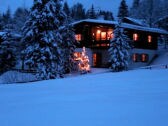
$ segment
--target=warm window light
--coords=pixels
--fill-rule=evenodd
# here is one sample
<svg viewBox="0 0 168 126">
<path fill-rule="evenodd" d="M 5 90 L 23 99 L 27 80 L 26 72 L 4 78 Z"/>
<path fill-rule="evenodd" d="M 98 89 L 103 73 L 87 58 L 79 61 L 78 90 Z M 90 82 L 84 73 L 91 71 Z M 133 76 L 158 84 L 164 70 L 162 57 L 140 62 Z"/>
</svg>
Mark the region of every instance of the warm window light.
<svg viewBox="0 0 168 126">
<path fill-rule="evenodd" d="M 81 41 L 81 34 L 76 34 L 75 37 L 76 41 Z"/>
<path fill-rule="evenodd" d="M 150 34 L 148 37 L 148 42 L 151 43 L 152 41 L 152 36 Z"/>
<path fill-rule="evenodd" d="M 136 41 L 138 40 L 138 35 L 139 34 L 135 33 L 133 35 L 133 40 Z"/>
<path fill-rule="evenodd" d="M 133 54 L 133 56 L 132 57 L 134 62 L 137 62 L 138 60 L 138 54 Z"/>
<path fill-rule="evenodd" d="M 101 30 L 97 30 L 97 33 L 100 34 L 101 32 Z"/>
<path fill-rule="evenodd" d="M 148 60 L 148 55 L 146 54 L 142 54 L 141 57 L 141 61 L 143 62 L 147 62 Z"/>
<path fill-rule="evenodd" d="M 142 54 L 142 62 L 145 62 L 146 60 L 146 55 L 144 54 Z"/>
<path fill-rule="evenodd" d="M 101 32 L 101 40 L 106 40 L 106 32 Z"/>
</svg>

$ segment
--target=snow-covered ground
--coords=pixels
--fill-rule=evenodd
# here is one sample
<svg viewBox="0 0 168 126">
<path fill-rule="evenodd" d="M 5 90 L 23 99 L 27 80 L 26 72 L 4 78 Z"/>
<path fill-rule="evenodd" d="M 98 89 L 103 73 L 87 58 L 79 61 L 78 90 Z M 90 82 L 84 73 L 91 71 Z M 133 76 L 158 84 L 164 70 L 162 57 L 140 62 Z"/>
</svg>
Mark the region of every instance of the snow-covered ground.
<svg viewBox="0 0 168 126">
<path fill-rule="evenodd" d="M 136 70 L 124 72 L 116 73 L 111 73 L 93 74 L 83 75 L 76 77 L 71 77 L 63 79 L 60 79 L 22 84 L 0 85 L 0 126 L 167 126 L 168 124 L 168 69 L 160 70 Z"/>
</svg>

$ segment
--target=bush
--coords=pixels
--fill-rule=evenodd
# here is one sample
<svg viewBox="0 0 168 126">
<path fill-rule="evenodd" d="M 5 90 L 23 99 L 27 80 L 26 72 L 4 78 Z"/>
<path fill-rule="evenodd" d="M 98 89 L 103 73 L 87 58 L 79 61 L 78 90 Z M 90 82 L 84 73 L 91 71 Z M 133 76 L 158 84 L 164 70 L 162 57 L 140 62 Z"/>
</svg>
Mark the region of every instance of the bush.
<svg viewBox="0 0 168 126">
<path fill-rule="evenodd" d="M 32 74 L 28 73 L 22 73 L 15 71 L 9 71 L 5 73 L 0 77 L 0 79 L 2 84 L 6 84 L 19 83 L 24 83 L 28 82 L 37 81 L 36 77 Z"/>
</svg>

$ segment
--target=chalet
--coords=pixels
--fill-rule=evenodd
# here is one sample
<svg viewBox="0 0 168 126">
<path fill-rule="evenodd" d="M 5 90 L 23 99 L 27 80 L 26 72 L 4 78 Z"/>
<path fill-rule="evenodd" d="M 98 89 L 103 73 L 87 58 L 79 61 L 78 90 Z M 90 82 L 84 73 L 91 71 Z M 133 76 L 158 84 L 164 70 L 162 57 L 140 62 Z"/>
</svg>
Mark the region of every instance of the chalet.
<svg viewBox="0 0 168 126">
<path fill-rule="evenodd" d="M 108 61 L 109 56 L 108 51 L 110 39 L 114 38 L 113 31 L 117 22 L 115 21 L 111 21 L 92 19 L 87 19 L 79 21 L 73 23 L 73 24 L 75 31 L 75 36 L 76 40 L 78 43 L 75 55 L 79 57 L 82 47 L 86 47 L 87 53 L 89 57 L 90 63 L 92 67 L 108 67 L 109 65 Z M 142 21 L 141 22 L 137 20 L 130 18 L 126 18 L 122 21 L 124 21 L 121 25 L 121 26 L 127 34 L 129 38 L 133 40 L 134 47 L 130 52 L 131 56 L 130 57 L 129 67 L 132 68 L 148 65 L 155 56 L 156 56 L 158 47 L 158 37 L 161 35 L 168 35 L 168 32 L 164 30 L 156 28 L 150 28 L 145 25 L 144 25 Z"/>
</svg>

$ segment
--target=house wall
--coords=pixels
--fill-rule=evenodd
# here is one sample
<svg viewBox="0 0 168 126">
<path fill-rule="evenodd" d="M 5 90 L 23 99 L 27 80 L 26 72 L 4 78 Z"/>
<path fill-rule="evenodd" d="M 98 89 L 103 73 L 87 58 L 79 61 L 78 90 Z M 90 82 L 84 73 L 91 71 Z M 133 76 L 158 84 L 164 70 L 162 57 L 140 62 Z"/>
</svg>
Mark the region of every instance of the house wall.
<svg viewBox="0 0 168 126">
<path fill-rule="evenodd" d="M 141 67 L 149 65 L 149 64 L 152 60 L 157 54 L 157 50 L 153 50 L 141 49 L 134 49 L 130 51 L 130 55 L 129 68 L 130 69 Z M 148 61 L 147 62 L 137 61 L 139 62 L 135 62 L 132 60 L 133 56 L 132 58 L 133 54 L 139 54 L 139 55 L 143 54 L 147 54 L 148 56 Z"/>
</svg>

